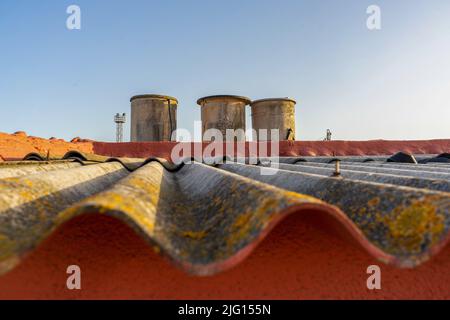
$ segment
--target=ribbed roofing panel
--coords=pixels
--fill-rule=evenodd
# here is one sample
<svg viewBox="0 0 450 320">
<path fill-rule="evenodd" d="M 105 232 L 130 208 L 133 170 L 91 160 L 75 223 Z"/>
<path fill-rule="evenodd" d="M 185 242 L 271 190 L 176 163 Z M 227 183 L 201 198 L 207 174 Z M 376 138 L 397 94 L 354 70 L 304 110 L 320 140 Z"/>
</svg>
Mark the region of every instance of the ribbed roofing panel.
<svg viewBox="0 0 450 320">
<path fill-rule="evenodd" d="M 339 221 L 370 253 L 385 262 L 404 267 L 413 267 L 428 259 L 448 242 L 450 223 L 450 164 L 401 164 L 389 162 L 366 162 L 353 159 L 342 160 L 338 174 L 332 159 L 304 159 L 300 162 L 285 158 L 279 160 L 280 164 L 262 160 L 259 166 L 231 163 L 209 166 L 199 163 L 176 166 L 159 159 L 120 159 L 90 156 L 71 153 L 62 161 L 4 163 L 0 167 L 0 272 L 5 272 L 13 267 L 56 228 L 66 221 L 82 214 L 106 214 L 122 220 L 140 234 L 177 265 L 189 272 L 200 275 L 213 274 L 233 266 L 246 257 L 260 240 L 285 216 L 306 211 L 321 211 L 327 213 L 329 218 Z M 277 164 L 279 169 L 267 168 Z"/>
</svg>

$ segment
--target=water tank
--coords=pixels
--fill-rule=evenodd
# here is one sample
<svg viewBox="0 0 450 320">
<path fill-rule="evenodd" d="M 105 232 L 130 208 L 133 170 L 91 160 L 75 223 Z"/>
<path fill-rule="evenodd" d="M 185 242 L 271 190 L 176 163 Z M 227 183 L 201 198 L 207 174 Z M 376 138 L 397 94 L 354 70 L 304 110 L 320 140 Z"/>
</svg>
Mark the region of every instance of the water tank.
<svg viewBox="0 0 450 320">
<path fill-rule="evenodd" d="M 202 136 L 206 130 L 214 128 L 220 130 L 223 136 L 223 140 L 226 140 L 226 130 L 231 129 L 235 130 L 242 129 L 245 133 L 245 107 L 250 103 L 250 99 L 246 97 L 230 95 L 216 95 L 200 98 L 197 102 L 201 107 L 202 131 Z M 245 135 L 241 134 L 233 139 L 237 141 L 245 141 Z"/>
<path fill-rule="evenodd" d="M 178 101 L 177 99 L 169 96 L 152 94 L 151 94 L 133 96 L 130 100 L 131 104 L 131 142 L 154 141 L 170 141 L 172 133 L 177 128 L 176 121 L 176 116 Z"/>
<path fill-rule="evenodd" d="M 295 109 L 296 101 L 289 98 L 269 98 L 267 99 L 256 100 L 251 103 L 251 110 L 252 126 L 254 130 L 256 130 L 258 141 L 265 140 L 271 140 L 270 129 L 279 129 L 279 140 L 295 140 Z M 259 134 L 259 129 L 267 129 L 267 138 L 265 138 Z"/>
</svg>

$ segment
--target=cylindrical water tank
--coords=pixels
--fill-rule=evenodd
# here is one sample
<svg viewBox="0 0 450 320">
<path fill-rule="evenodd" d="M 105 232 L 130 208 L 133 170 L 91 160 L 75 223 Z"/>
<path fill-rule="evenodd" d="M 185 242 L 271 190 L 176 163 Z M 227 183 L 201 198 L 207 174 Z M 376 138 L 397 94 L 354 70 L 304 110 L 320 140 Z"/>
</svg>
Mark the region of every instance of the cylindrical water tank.
<svg viewBox="0 0 450 320">
<path fill-rule="evenodd" d="M 131 142 L 156 141 L 171 141 L 172 132 L 176 131 L 177 125 L 176 118 L 178 101 L 177 99 L 169 96 L 152 94 L 151 94 L 133 96 L 130 100 L 131 104 Z"/>
<path fill-rule="evenodd" d="M 209 129 L 217 129 L 222 133 L 224 142 L 226 139 L 226 130 L 231 129 L 236 130 L 241 129 L 245 133 L 245 107 L 252 101 L 246 97 L 230 95 L 216 95 L 201 98 L 196 102 L 201 106 L 202 134 L 204 136 L 205 131 Z M 245 134 L 240 134 L 233 139 L 239 141 L 245 141 Z"/>
<path fill-rule="evenodd" d="M 271 129 L 279 129 L 279 140 L 295 140 L 295 109 L 296 101 L 289 98 L 269 98 L 267 99 L 256 100 L 251 103 L 251 108 L 252 128 L 257 132 L 258 141 L 267 140 L 271 140 Z M 260 134 L 259 129 L 267 129 L 267 138 Z"/>
</svg>

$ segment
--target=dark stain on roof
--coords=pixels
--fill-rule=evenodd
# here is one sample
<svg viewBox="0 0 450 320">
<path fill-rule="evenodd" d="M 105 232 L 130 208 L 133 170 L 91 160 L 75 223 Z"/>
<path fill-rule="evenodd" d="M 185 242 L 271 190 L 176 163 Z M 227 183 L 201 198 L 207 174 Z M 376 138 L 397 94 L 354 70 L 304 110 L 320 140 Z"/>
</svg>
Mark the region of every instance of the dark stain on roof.
<svg viewBox="0 0 450 320">
<path fill-rule="evenodd" d="M 145 159 L 115 158 L 87 155 L 71 152 L 60 160 L 41 161 L 34 155 L 31 161 L 0 163 L 0 272 L 6 272 L 19 263 L 21 259 L 61 224 L 77 216 L 85 214 L 104 214 L 120 219 L 140 234 L 156 249 L 186 271 L 198 275 L 207 275 L 217 273 L 235 265 L 247 256 L 251 251 L 280 220 L 289 215 L 313 210 L 327 213 L 329 218 L 339 221 L 367 251 L 382 261 L 401 267 L 414 267 L 427 260 L 448 242 L 450 223 L 450 165 L 443 163 L 413 164 L 387 162 L 388 157 L 369 157 L 372 161 L 366 162 L 367 157 L 340 157 L 340 176 L 334 176 L 335 164 L 325 157 L 280 158 L 278 163 L 276 159 L 260 159 L 259 165 L 225 162 L 218 158 L 213 166 L 195 162 L 177 165 L 158 158 Z M 276 171 L 269 166 L 279 166 Z"/>
</svg>

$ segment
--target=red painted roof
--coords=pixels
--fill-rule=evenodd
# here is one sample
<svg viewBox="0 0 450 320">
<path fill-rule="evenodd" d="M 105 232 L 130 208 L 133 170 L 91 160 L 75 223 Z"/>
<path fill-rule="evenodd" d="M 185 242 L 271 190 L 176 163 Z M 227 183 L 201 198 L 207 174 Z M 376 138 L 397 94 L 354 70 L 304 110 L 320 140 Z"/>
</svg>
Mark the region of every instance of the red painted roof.
<svg viewBox="0 0 450 320">
<path fill-rule="evenodd" d="M 342 232 L 319 217 L 312 215 L 292 215 L 278 226 L 273 231 L 255 250 L 248 258 L 236 267 L 214 276 L 204 277 L 192 277 L 179 270 L 158 254 L 140 237 L 122 222 L 111 217 L 90 215 L 74 219 L 57 231 L 24 260 L 17 268 L 0 278 L 0 299 L 449 299 L 450 267 L 450 247 L 445 248 L 443 252 L 428 263 L 414 269 L 400 269 L 384 265 L 369 255 Z M 64 287 L 68 276 L 65 272 L 67 265 L 78 264 L 82 271 L 82 290 L 69 291 Z M 366 288 L 367 266 L 379 263 L 382 274 L 382 291 L 370 291 Z"/>
<path fill-rule="evenodd" d="M 353 156 L 376 155 L 391 155 L 399 152 L 403 152 L 413 154 L 441 154 L 450 150 L 450 139 L 437 139 L 435 140 L 410 140 L 402 141 L 382 140 L 360 141 L 281 141 L 279 147 L 279 156 Z M 177 143 L 175 142 L 140 142 L 118 143 L 94 142 L 93 147 L 94 153 L 107 156 L 122 157 L 159 157 L 169 159 L 172 149 Z M 201 143 L 186 143 L 193 150 L 195 150 L 195 146 Z M 237 153 L 239 149 L 236 143 L 235 149 L 238 156 L 245 156 Z M 248 153 L 249 143 L 247 142 L 245 148 L 247 155 Z M 207 146 L 210 143 L 203 143 L 203 147 Z M 222 148 L 226 151 L 226 145 Z"/>
<path fill-rule="evenodd" d="M 412 270 L 398 269 L 382 264 L 384 291 L 370 292 L 365 288 L 366 269 L 369 264 L 380 264 L 380 260 L 396 265 L 404 265 L 404 248 L 382 244 L 385 239 L 376 240 L 377 231 L 371 236 L 368 229 L 364 231 L 364 224 L 359 224 L 337 207 L 314 201 L 308 204 L 276 209 L 279 218 L 274 218 L 255 239 L 227 259 L 207 265 L 208 274 L 223 272 L 207 278 L 193 278 L 179 271 L 151 251 L 151 247 L 142 242 L 133 231 L 114 218 L 97 215 L 83 215 L 66 223 L 13 270 L 0 278 L 0 298 L 181 298 L 185 299 L 208 298 L 288 298 L 449 298 L 450 282 L 446 275 L 450 262 L 448 250 L 449 235 L 434 244 L 422 257 L 414 252 L 408 266 L 418 266 Z M 390 142 L 384 141 L 362 142 L 313 142 L 308 148 L 305 142 L 282 142 L 280 150 L 284 156 L 310 155 L 314 153 L 327 156 L 390 154 L 400 151 L 412 151 L 417 154 L 434 154 L 448 152 L 450 148 L 450 140 L 414 142 Z M 94 143 L 93 147 L 98 154 L 130 157 L 155 156 L 169 156 L 173 143 L 138 143 L 116 144 Z M 249 170 L 245 169 L 241 174 L 258 190 L 271 190 L 270 184 L 297 192 L 298 183 L 290 183 L 288 177 L 306 177 L 310 174 L 292 171 L 279 184 L 274 180 L 268 180 L 262 185 L 254 181 Z M 67 264 L 80 264 L 86 284 L 80 292 L 71 292 L 64 289 Z M 392 202 L 408 193 L 420 193 L 419 189 L 387 186 L 387 196 L 396 194 Z M 233 180 L 229 173 L 216 173 L 223 170 L 232 171 L 240 168 L 224 166 L 213 170 L 203 177 L 215 175 L 219 178 Z M 371 183 L 352 182 L 360 191 L 362 186 L 369 186 L 368 193 L 373 192 Z M 441 196 L 443 209 L 449 198 L 439 191 L 426 191 Z M 131 171 L 136 169 L 135 159 L 131 161 L 121 160 Z M 433 165 L 423 174 L 430 175 L 444 166 Z M 425 263 L 429 256 L 434 255 L 440 251 L 445 252 Z M 84 162 L 104 161 L 106 159 L 96 158 Z M 192 257 L 203 259 L 201 254 L 193 253 Z M 180 265 L 195 272 L 191 265 Z M 313 165 L 321 170 L 327 165 Z M 386 189 L 373 186 L 381 192 Z M 196 185 L 201 186 L 202 177 Z M 418 165 L 422 169 L 428 165 Z M 339 198 L 329 200 L 339 202 Z M 403 167 L 409 170 L 410 165 Z"/>
</svg>

